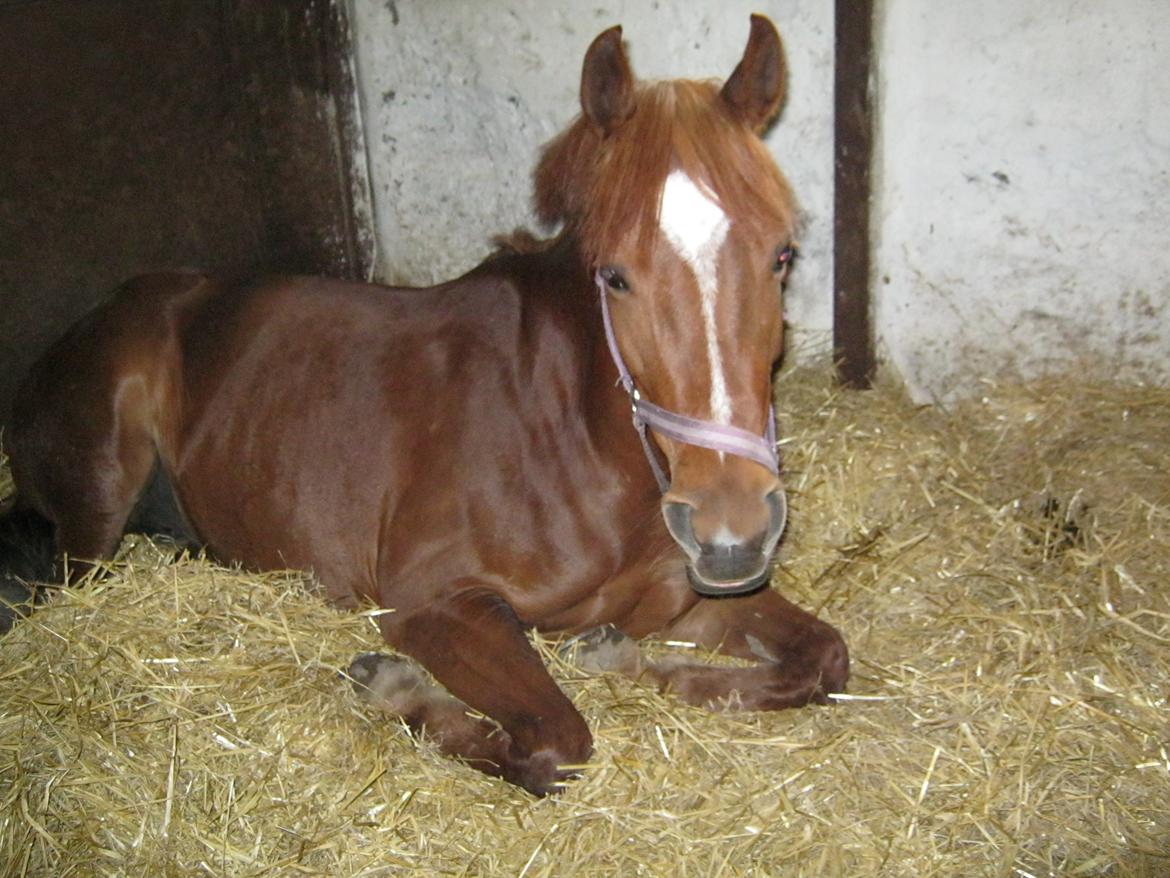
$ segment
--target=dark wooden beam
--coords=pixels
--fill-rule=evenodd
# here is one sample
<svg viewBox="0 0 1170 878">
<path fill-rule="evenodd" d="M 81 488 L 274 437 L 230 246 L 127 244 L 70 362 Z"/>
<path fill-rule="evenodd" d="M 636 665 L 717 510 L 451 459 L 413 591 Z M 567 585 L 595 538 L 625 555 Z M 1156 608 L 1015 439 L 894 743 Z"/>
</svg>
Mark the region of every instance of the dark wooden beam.
<svg viewBox="0 0 1170 878">
<path fill-rule="evenodd" d="M 875 363 L 870 307 L 870 193 L 873 126 L 871 97 L 873 8 L 872 0 L 835 0 L 835 104 L 834 289 L 833 350 L 838 379 L 848 387 L 867 388 L 872 385 Z"/>
<path fill-rule="evenodd" d="M 373 263 L 373 231 L 365 210 L 364 148 L 352 71 L 347 0 L 33 0 L 0 2 L 0 82 L 0 428 L 8 418 L 16 387 L 32 362 L 73 323 L 125 279 L 145 271 L 186 266 L 230 277 L 277 272 L 325 273 L 346 278 L 367 278 Z"/>
<path fill-rule="evenodd" d="M 366 214 L 356 195 L 368 186 L 358 156 L 364 156 L 356 85 L 352 72 L 353 51 L 346 0 L 220 0 L 235 67 L 232 81 L 246 107 L 253 152 L 252 166 L 265 194 L 263 220 L 269 263 L 282 271 L 367 280 L 373 267 L 373 229 L 362 222 Z"/>
</svg>

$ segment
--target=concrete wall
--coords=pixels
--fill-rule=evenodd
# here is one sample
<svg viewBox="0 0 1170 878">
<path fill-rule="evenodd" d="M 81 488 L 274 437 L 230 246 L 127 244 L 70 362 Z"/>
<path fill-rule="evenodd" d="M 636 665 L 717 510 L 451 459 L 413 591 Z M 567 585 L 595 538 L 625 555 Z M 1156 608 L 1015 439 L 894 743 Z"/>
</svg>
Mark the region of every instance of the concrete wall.
<svg viewBox="0 0 1170 878">
<path fill-rule="evenodd" d="M 790 100 L 766 140 L 796 189 L 803 210 L 802 259 L 788 299 L 789 318 L 798 326 L 826 330 L 831 322 L 832 97 L 832 4 L 825 2 L 726 0 L 717 4 L 678 0 L 599 0 L 590 4 L 557 0 L 351 0 L 379 248 L 376 276 L 385 281 L 423 284 L 450 277 L 475 266 L 489 251 L 489 237 L 535 221 L 529 210 L 531 172 L 541 146 L 577 115 L 581 61 L 593 36 L 612 24 L 622 24 L 636 74 L 644 78 L 727 78 L 743 53 L 752 12 L 768 13 L 784 36 L 790 69 Z"/>
<path fill-rule="evenodd" d="M 882 347 L 917 397 L 924 400 L 977 391 L 979 379 L 1083 367 L 1097 374 L 1170 379 L 1170 17 L 1164 0 L 989 0 L 942 5 L 931 0 L 885 0 L 879 20 L 880 110 L 877 216 L 878 326 Z"/>
</svg>

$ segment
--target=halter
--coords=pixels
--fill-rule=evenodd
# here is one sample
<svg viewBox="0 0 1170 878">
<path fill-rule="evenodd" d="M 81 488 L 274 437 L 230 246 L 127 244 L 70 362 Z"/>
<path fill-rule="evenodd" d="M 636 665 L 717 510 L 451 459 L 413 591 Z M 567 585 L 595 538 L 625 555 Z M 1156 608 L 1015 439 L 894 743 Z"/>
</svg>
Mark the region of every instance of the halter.
<svg viewBox="0 0 1170 878">
<path fill-rule="evenodd" d="M 776 447 L 773 405 L 769 406 L 765 430 L 762 436 L 741 428 L 686 416 L 655 405 L 642 397 L 621 356 L 612 327 L 605 281 L 598 270 L 594 279 L 599 290 L 606 341 L 619 374 L 620 382 L 631 399 L 633 422 L 661 492 L 665 494 L 669 490 L 670 482 L 651 445 L 647 432 L 648 428 L 683 443 L 728 453 L 760 463 L 774 474 L 779 474 L 779 462 Z"/>
</svg>

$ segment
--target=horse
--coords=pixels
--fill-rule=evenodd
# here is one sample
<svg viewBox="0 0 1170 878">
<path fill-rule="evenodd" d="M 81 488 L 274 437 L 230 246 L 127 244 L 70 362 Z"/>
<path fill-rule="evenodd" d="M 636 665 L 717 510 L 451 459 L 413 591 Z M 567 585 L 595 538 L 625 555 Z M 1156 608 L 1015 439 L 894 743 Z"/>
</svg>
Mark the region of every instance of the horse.
<svg viewBox="0 0 1170 878">
<path fill-rule="evenodd" d="M 157 273 L 132 279 L 78 323 L 34 366 L 18 392 L 8 438 L 18 509 L 45 522 L 72 581 L 92 563 L 111 558 L 124 532 L 151 500 L 216 559 L 255 569 L 303 569 L 339 606 L 379 605 L 379 630 L 396 655 L 361 655 L 348 670 L 357 688 L 457 759 L 543 797 L 586 769 L 593 745 L 589 727 L 548 671 L 526 635 L 529 629 L 583 636 L 584 662 L 641 677 L 695 706 L 759 711 L 826 703 L 848 680 L 849 652 L 837 629 L 787 600 L 768 581 L 787 514 L 773 429 L 773 375 L 782 350 L 782 287 L 794 257 L 795 197 L 760 138 L 785 96 L 786 67 L 780 37 L 769 19 L 753 15 L 744 55 L 726 81 L 636 81 L 617 25 L 597 35 L 583 58 L 579 116 L 544 147 L 534 174 L 536 212 L 553 236 L 515 235 L 465 276 L 423 290 L 300 276 L 229 282 L 194 272 Z M 747 661 L 647 660 L 635 642 L 651 634 L 709 648 Z"/>
</svg>

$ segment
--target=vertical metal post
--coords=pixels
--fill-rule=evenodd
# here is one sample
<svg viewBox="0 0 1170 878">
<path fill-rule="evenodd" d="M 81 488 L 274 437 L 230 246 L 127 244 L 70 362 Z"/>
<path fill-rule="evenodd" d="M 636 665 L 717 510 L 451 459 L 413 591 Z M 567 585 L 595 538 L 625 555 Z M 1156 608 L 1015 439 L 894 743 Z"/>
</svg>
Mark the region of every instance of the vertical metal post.
<svg viewBox="0 0 1170 878">
<path fill-rule="evenodd" d="M 835 0 L 835 104 L 834 285 L 833 351 L 838 380 L 851 388 L 870 388 L 875 368 L 870 309 L 870 179 L 873 132 L 871 99 L 873 0 Z"/>
</svg>

